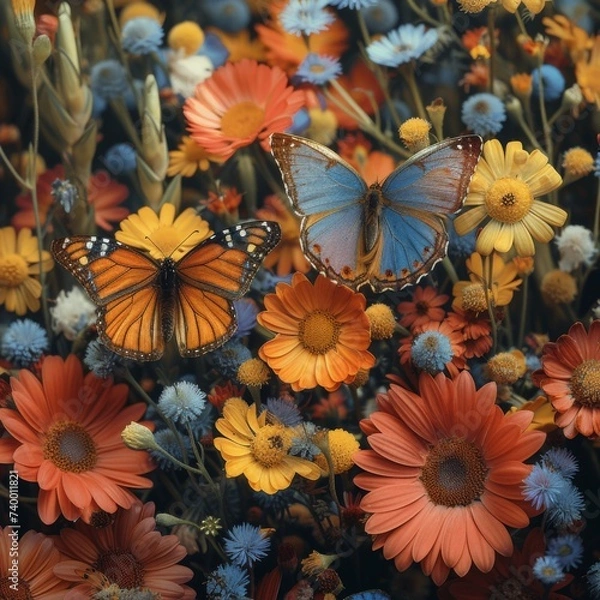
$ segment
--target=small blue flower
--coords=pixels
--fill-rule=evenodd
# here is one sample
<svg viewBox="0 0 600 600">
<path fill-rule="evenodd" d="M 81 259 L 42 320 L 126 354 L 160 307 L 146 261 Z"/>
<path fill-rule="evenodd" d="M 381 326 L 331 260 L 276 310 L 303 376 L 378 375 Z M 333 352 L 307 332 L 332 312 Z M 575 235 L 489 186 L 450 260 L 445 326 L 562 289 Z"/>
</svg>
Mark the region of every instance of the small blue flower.
<svg viewBox="0 0 600 600">
<path fill-rule="evenodd" d="M 121 45 L 125 51 L 135 55 L 147 55 L 157 52 L 162 43 L 164 34 L 162 27 L 156 20 L 148 17 L 141 16 L 130 19 L 124 26 L 121 33 Z"/>
<path fill-rule="evenodd" d="M 84 362 L 89 369 L 99 378 L 105 378 L 112 377 L 122 364 L 120 356 L 113 352 L 97 340 L 93 340 L 88 346 L 84 358 Z"/>
<path fill-rule="evenodd" d="M 222 564 L 208 575 L 206 585 L 207 598 L 210 600 L 242 600 L 247 598 L 249 579 L 247 572 L 238 566 L 229 564 Z"/>
<path fill-rule="evenodd" d="M 376 34 L 383 34 L 388 32 L 397 24 L 399 17 L 398 9 L 391 0 L 376 0 L 376 2 L 368 6 L 361 8 L 360 12 L 368 31 L 371 35 Z"/>
<path fill-rule="evenodd" d="M 345 8 L 349 8 L 352 10 L 358 10 L 366 8 L 375 4 L 378 0 L 329 0 L 329 5 L 335 6 L 339 9 Z"/>
<path fill-rule="evenodd" d="M 309 111 L 304 107 L 296 112 L 293 116 L 293 122 L 286 130 L 287 133 L 298 134 L 304 133 L 309 126 L 311 121 Z"/>
<path fill-rule="evenodd" d="M 539 96 L 540 88 L 540 73 L 543 87 L 543 95 L 545 101 L 552 101 L 560 99 L 565 88 L 565 79 L 559 69 L 552 65 L 546 64 L 537 68 L 532 71 L 532 93 Z"/>
<path fill-rule="evenodd" d="M 600 598 L 600 561 L 593 564 L 588 570 L 586 574 L 586 577 L 588 581 L 588 587 L 591 594 L 591 597 L 595 599 L 595 600 Z"/>
<path fill-rule="evenodd" d="M 415 337 L 411 349 L 411 357 L 412 361 L 416 367 L 424 371 L 433 375 L 444 370 L 446 363 L 450 362 L 454 355 L 451 343 L 447 336 L 438 331 L 425 331 Z"/>
<path fill-rule="evenodd" d="M 537 558 L 533 567 L 533 573 L 537 579 L 546 585 L 552 585 L 562 580 L 564 576 L 564 573 L 558 560 L 552 556 L 543 556 Z"/>
<path fill-rule="evenodd" d="M 6 330 L 2 338 L 2 345 L 1 343 L 2 354 L 5 358 L 19 367 L 28 367 L 32 365 L 40 359 L 44 351 L 48 349 L 49 343 L 48 337 L 46 331 L 37 323 L 30 319 L 21 319 L 13 322 Z"/>
<path fill-rule="evenodd" d="M 557 472 L 566 479 L 572 480 L 575 475 L 578 471 L 579 467 L 576 459 L 572 452 L 565 448 L 552 448 L 542 455 L 542 463 L 549 468 Z"/>
<path fill-rule="evenodd" d="M 198 51 L 197 54 L 202 56 L 206 56 L 210 61 L 215 69 L 224 64 L 227 60 L 230 53 L 216 33 L 208 31 L 205 34 L 204 43 Z"/>
<path fill-rule="evenodd" d="M 224 540 L 224 550 L 228 557 L 233 563 L 242 567 L 251 567 L 255 562 L 260 560 L 266 556 L 270 546 L 270 539 L 263 536 L 259 528 L 248 523 L 232 526 Z"/>
<path fill-rule="evenodd" d="M 600 152 L 598 152 L 595 159 L 594 170 L 594 174 L 596 177 L 600 177 Z"/>
<path fill-rule="evenodd" d="M 164 428 L 154 433 L 155 439 L 158 445 L 175 458 L 184 463 L 184 455 L 182 449 L 182 443 L 188 457 L 192 451 L 190 439 L 185 435 L 178 436 L 169 428 Z M 175 470 L 182 468 L 157 450 L 150 450 L 150 454 L 161 469 L 166 471 Z"/>
<path fill-rule="evenodd" d="M 300 424 L 302 421 L 302 417 L 298 408 L 293 401 L 277 398 L 269 398 L 266 403 L 267 410 L 272 414 L 284 425 L 289 427 L 293 427 Z"/>
<path fill-rule="evenodd" d="M 239 366 L 244 362 L 252 357 L 251 351 L 236 338 L 233 338 L 224 345 L 212 352 L 210 356 L 217 370 L 225 377 L 231 379 L 236 379 Z"/>
<path fill-rule="evenodd" d="M 248 4 L 243 0 L 205 0 L 202 4 L 202 8 L 210 24 L 217 28 L 229 33 L 235 33 L 240 31 L 248 26 L 251 20 L 251 13 Z"/>
<path fill-rule="evenodd" d="M 340 63 L 337 59 L 313 53 L 309 53 L 300 65 L 296 73 L 296 77 L 301 81 L 310 83 L 316 85 L 323 85 L 336 78 L 341 74 L 342 70 Z"/>
<path fill-rule="evenodd" d="M 292 444 L 289 451 L 289 454 L 313 461 L 314 457 L 322 453 L 319 447 L 313 443 L 313 437 L 317 430 L 316 426 L 311 422 L 307 422 L 295 430 L 299 433 L 292 439 Z"/>
<path fill-rule="evenodd" d="M 119 143 L 110 147 L 106 152 L 102 160 L 107 169 L 114 175 L 120 175 L 136 170 L 137 157 L 136 152 L 132 145 L 125 143 Z"/>
<path fill-rule="evenodd" d="M 397 67 L 402 64 L 418 59 L 438 41 L 438 31 L 433 28 L 427 30 L 423 24 L 416 25 L 406 24 L 387 34 L 387 36 L 371 43 L 366 48 L 369 58 L 374 62 L 381 65 L 392 67 Z"/>
<path fill-rule="evenodd" d="M 583 544 L 581 538 L 573 534 L 565 534 L 551 539 L 548 544 L 547 550 L 547 554 L 557 558 L 562 568 L 567 570 L 578 567 L 582 560 L 583 552 Z"/>
<path fill-rule="evenodd" d="M 78 198 L 78 192 L 77 187 L 68 180 L 55 179 L 51 185 L 51 195 L 62 207 L 67 214 L 70 213 Z"/>
<path fill-rule="evenodd" d="M 278 17 L 281 25 L 285 31 L 299 36 L 304 35 L 311 35 L 322 31 L 328 28 L 335 18 L 333 14 L 325 9 L 329 0 L 290 0 Z"/>
<path fill-rule="evenodd" d="M 253 494 L 254 498 L 259 506 L 265 510 L 275 514 L 279 513 L 283 511 L 297 500 L 296 496 L 297 494 L 295 490 L 287 488 L 287 489 L 278 491 L 273 494 L 268 494 L 265 492 L 260 491 Z"/>
<path fill-rule="evenodd" d="M 175 423 L 184 424 L 195 418 L 200 417 L 206 405 L 206 395 L 196 384 L 186 381 L 181 381 L 164 388 L 159 398 L 158 406 L 165 416 L 170 419 Z"/>
<path fill-rule="evenodd" d="M 127 72 L 121 63 L 113 59 L 108 59 L 97 63 L 91 68 L 90 75 L 90 85 L 92 92 L 102 100 L 110 100 L 122 97 L 129 91 L 129 84 L 127 78 Z"/>
<path fill-rule="evenodd" d="M 236 314 L 238 326 L 234 337 L 241 338 L 249 335 L 256 325 L 256 318 L 259 312 L 259 308 L 256 302 L 250 298 L 243 298 L 233 302 Z"/>
<path fill-rule="evenodd" d="M 569 482 L 565 480 L 565 486 L 559 495 L 547 509 L 547 514 L 549 521 L 558 527 L 566 527 L 581 519 L 585 506 L 585 501 L 581 492 Z"/>
<path fill-rule="evenodd" d="M 523 495 L 533 506 L 537 511 L 541 508 L 547 508 L 555 503 L 568 485 L 568 482 L 558 473 L 540 464 L 535 464 L 530 473 L 524 481 Z"/>
<path fill-rule="evenodd" d="M 465 125 L 475 133 L 484 136 L 497 133 L 501 130 L 506 119 L 506 111 L 504 103 L 498 98 L 491 94 L 483 92 L 473 95 L 464 102 L 462 108 L 462 120 Z"/>
</svg>

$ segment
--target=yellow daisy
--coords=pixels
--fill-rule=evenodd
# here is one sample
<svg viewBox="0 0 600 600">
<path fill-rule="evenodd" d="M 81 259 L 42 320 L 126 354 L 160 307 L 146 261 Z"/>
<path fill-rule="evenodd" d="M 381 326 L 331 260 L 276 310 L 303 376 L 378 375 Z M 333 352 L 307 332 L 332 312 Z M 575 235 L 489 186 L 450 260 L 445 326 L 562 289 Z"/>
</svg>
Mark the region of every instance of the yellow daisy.
<svg viewBox="0 0 600 600">
<path fill-rule="evenodd" d="M 210 162 L 222 163 L 223 161 L 217 156 L 209 153 L 188 136 L 183 136 L 177 150 L 169 151 L 169 164 L 167 172 L 167 176 L 174 176 L 180 174 L 184 177 L 192 177 L 198 170 L 207 171 L 210 167 Z"/>
<path fill-rule="evenodd" d="M 290 428 L 278 423 L 267 423 L 268 411 L 264 411 L 258 416 L 256 404 L 248 406 L 241 398 L 232 398 L 225 403 L 223 410 L 223 417 L 216 421 L 215 427 L 223 437 L 214 438 L 214 445 L 225 461 L 225 469 L 227 477 L 236 477 L 244 473 L 252 490 L 273 494 L 290 486 L 295 475 L 298 474 L 310 480 L 317 480 L 321 473 L 318 465 L 302 458 L 288 454 L 291 447 L 294 434 Z"/>
<path fill-rule="evenodd" d="M 508 252 L 513 246 L 519 256 L 531 256 L 535 253 L 534 240 L 545 243 L 553 238 L 554 232 L 550 225 L 562 226 L 568 214 L 563 209 L 535 199 L 558 188 L 562 182 L 560 175 L 548 162 L 548 158 L 537 149 L 529 153 L 522 148 L 521 142 L 510 141 L 504 151 L 499 140 L 493 139 L 484 144 L 483 155 L 474 174 L 464 206 L 473 208 L 459 215 L 453 222 L 457 233 L 463 235 L 479 226 L 484 219 L 489 219 L 478 236 L 476 243 L 476 251 L 483 255 L 490 255 L 493 251 Z"/>
</svg>

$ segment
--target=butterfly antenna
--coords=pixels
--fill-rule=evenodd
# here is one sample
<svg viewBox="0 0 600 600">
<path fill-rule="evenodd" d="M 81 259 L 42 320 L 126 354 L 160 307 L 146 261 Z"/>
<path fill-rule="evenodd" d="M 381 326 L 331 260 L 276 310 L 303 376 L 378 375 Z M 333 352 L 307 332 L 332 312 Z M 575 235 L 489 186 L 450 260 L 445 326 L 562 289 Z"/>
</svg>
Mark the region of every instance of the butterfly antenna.
<svg viewBox="0 0 600 600">
<path fill-rule="evenodd" d="M 169 254 L 168 256 L 165 256 L 165 258 L 171 258 L 176 251 L 183 245 L 185 244 L 188 239 L 194 235 L 199 233 L 199 229 L 195 229 L 188 234 Z M 158 246 L 147 234 L 144 239 L 151 243 L 155 248 L 159 252 L 164 255 L 163 249 Z"/>
</svg>

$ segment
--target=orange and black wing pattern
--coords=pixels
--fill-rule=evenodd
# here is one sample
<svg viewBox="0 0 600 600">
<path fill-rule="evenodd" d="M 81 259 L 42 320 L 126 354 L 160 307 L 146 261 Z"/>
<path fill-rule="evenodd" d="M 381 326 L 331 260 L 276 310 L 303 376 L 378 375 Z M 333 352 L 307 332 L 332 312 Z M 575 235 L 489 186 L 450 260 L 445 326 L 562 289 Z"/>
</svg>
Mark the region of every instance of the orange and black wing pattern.
<svg viewBox="0 0 600 600">
<path fill-rule="evenodd" d="M 146 255 L 113 239 L 94 236 L 74 236 L 55 240 L 52 245 L 53 256 L 81 283 L 97 307 L 97 327 L 100 340 L 113 351 L 128 358 L 145 361 L 158 359 L 164 352 L 165 341 L 162 330 L 162 315 L 161 296 L 158 281 L 161 265 Z"/>
<path fill-rule="evenodd" d="M 235 332 L 237 325 L 232 301 L 240 298 L 246 293 L 264 258 L 278 244 L 281 234 L 277 223 L 253 220 L 215 234 L 201 243 L 182 258 L 176 265 L 178 285 L 175 306 L 175 332 L 181 356 L 193 357 L 209 352 L 226 342 Z"/>
</svg>

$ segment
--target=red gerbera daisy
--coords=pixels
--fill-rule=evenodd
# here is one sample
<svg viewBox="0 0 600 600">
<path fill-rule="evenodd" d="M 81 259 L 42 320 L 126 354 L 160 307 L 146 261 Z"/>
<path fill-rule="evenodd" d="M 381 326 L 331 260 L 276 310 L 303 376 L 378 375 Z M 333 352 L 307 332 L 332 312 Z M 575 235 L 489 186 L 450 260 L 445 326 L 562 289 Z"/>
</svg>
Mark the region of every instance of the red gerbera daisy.
<svg viewBox="0 0 600 600">
<path fill-rule="evenodd" d="M 400 302 L 397 309 L 402 316 L 399 322 L 402 326 L 409 328 L 414 331 L 431 321 L 440 322 L 444 319 L 445 313 L 443 306 L 449 299 L 449 295 L 439 294 L 435 288 L 430 286 L 424 287 L 420 286 L 416 286 L 414 290 L 413 297 L 411 301 Z"/>
<path fill-rule="evenodd" d="M 523 462 L 541 447 L 545 438 L 545 433 L 526 431 L 534 415 L 528 410 L 505 415 L 496 404 L 496 385 L 490 382 L 477 391 L 471 375 L 464 370 L 452 380 L 439 373 L 435 378 L 423 373 L 419 381 L 419 395 L 393 384 L 388 393 L 378 396 L 379 410 L 360 423 L 371 449 L 359 451 L 353 458 L 356 464 L 365 471 L 355 477 L 355 484 L 368 491 L 361 503 L 361 508 L 371 514 L 364 529 L 374 537 L 373 549 L 383 548 L 384 557 L 394 560 L 399 571 L 404 571 L 414 562 L 421 562 L 423 571 L 439 585 L 443 583 L 452 569 L 463 577 L 473 565 L 483 572 L 492 570 L 497 553 L 509 557 L 513 551 L 513 543 L 507 528 L 525 528 L 534 509 L 522 497 L 521 484 L 532 468 Z"/>
<path fill-rule="evenodd" d="M 248 58 L 235 63 L 228 63 L 216 70 L 212 76 L 197 86 L 194 97 L 188 98 L 183 108 L 191 138 L 210 153 L 218 156 L 225 160 L 231 157 L 237 149 L 247 146 L 258 139 L 264 150 L 270 151 L 269 138 L 273 132 L 282 131 L 291 125 L 293 116 L 304 104 L 304 94 L 288 85 L 287 75 L 279 68 L 266 66 Z"/>
<path fill-rule="evenodd" d="M 534 373 L 534 381 L 545 392 L 554 408 L 558 413 L 555 418 L 556 424 L 562 428 L 567 438 L 573 438 L 579 433 L 587 437 L 600 436 L 600 320 L 596 320 L 591 323 L 588 333 L 582 323 L 578 322 L 571 326 L 568 333 L 559 337 L 556 343 L 546 343 L 541 359 L 542 368 Z"/>
<path fill-rule="evenodd" d="M 6 429 L 19 443 L 15 450 L 14 439 L 0 439 L 0 460 L 7 462 L 13 461 L 20 477 L 28 481 L 37 482 L 40 487 L 38 510 L 41 520 L 47 524 L 54 523 L 61 513 L 69 520 L 88 519 L 93 511 L 100 509 L 112 514 L 120 506 L 128 509 L 136 498 L 125 488 L 150 488 L 153 482 L 139 475 L 154 469 L 148 453 L 131 450 L 121 441 L 121 432 L 130 421 L 140 419 L 146 410 L 146 404 L 139 403 L 126 407 L 128 388 L 123 384 L 113 385 L 110 380 L 100 379 L 90 373 L 84 376 L 81 363 L 76 356 L 70 354 L 66 360 L 56 356 L 45 357 L 42 367 L 41 381 L 27 370 L 20 370 L 18 379 L 12 378 L 11 382 L 16 410 L 0 408 L 0 420 Z M 145 426 L 153 427 L 152 422 L 143 422 Z"/>
</svg>

